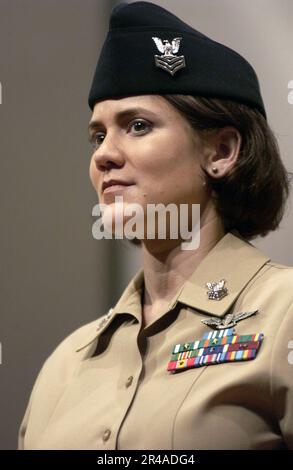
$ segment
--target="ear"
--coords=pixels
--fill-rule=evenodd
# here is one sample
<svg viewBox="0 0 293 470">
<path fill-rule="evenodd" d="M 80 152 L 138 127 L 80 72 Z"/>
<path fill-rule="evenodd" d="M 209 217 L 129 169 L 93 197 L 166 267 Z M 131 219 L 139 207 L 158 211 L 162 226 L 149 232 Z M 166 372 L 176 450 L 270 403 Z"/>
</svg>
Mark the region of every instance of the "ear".
<svg viewBox="0 0 293 470">
<path fill-rule="evenodd" d="M 208 157 L 205 163 L 205 168 L 210 175 L 215 178 L 221 178 L 230 172 L 237 160 L 240 151 L 242 139 L 241 135 L 237 129 L 231 126 L 227 126 L 220 129 L 212 136 L 212 143 Z"/>
</svg>

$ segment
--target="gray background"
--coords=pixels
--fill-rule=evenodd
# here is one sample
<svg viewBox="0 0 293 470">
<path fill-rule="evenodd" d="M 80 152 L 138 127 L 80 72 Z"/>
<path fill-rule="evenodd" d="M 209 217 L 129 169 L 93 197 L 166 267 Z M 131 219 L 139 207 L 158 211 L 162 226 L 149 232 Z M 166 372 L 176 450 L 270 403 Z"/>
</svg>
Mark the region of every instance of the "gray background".
<svg viewBox="0 0 293 470">
<path fill-rule="evenodd" d="M 113 241 L 95 241 L 90 233 L 93 221 L 90 210 L 97 201 L 88 176 L 90 149 L 87 139 L 87 125 L 90 118 L 87 97 L 98 53 L 106 33 L 110 11 L 116 2 L 103 0 L 0 0 L 0 81 L 2 85 L 2 103 L 0 107 L 0 183 L 1 225 L 0 300 L 1 304 L 0 339 L 2 346 L 2 363 L 0 367 L 0 449 L 16 449 L 16 435 L 36 374 L 47 356 L 65 336 L 79 326 L 103 314 L 115 303 L 128 281 L 140 264 L 139 249 Z M 292 45 L 293 41 L 293 2 L 289 0 L 255 0 L 249 3 L 242 0 L 169 0 L 152 2 L 164 6 L 200 31 L 242 53 L 252 64 L 258 72 L 269 121 L 278 138 L 284 162 L 289 170 L 293 170 L 291 151 L 293 147 L 293 106 L 288 103 L 288 82 L 293 79 Z M 292 265 L 291 235 L 293 226 L 293 216 L 290 207 L 279 230 L 263 239 L 254 242 L 278 262 Z"/>
</svg>

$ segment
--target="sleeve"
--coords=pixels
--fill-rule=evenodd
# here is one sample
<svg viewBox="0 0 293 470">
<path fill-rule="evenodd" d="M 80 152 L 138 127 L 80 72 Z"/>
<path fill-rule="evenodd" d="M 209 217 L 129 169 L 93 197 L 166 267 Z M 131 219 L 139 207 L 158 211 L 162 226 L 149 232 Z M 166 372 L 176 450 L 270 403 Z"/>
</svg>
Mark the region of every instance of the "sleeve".
<svg viewBox="0 0 293 470">
<path fill-rule="evenodd" d="M 28 447 L 26 444 L 36 441 L 45 428 L 50 419 L 58 401 L 84 357 L 86 356 L 92 344 L 93 340 L 97 338 L 96 324 L 96 320 L 81 327 L 76 330 L 62 341 L 44 363 L 38 375 L 32 390 L 25 414 L 21 423 L 18 436 L 18 450 L 24 450 Z M 86 346 L 80 348 L 81 343 Z"/>
<path fill-rule="evenodd" d="M 24 439 L 28 421 L 29 417 L 30 409 L 30 402 L 27 407 L 26 411 L 20 426 L 18 436 L 18 450 L 24 450 Z"/>
<path fill-rule="evenodd" d="M 284 442 L 288 449 L 293 450 L 293 304 L 292 304 L 281 322 L 280 327 L 277 333 L 272 350 L 271 371 L 271 389 L 273 400 L 274 411 L 277 418 Z"/>
<path fill-rule="evenodd" d="M 25 448 L 24 442 L 25 438 L 26 431 L 29 420 L 30 413 L 34 397 L 35 394 L 38 386 L 38 384 L 41 378 L 44 366 L 43 366 L 36 379 L 33 387 L 27 407 L 18 432 L 18 450 L 24 450 Z"/>
</svg>

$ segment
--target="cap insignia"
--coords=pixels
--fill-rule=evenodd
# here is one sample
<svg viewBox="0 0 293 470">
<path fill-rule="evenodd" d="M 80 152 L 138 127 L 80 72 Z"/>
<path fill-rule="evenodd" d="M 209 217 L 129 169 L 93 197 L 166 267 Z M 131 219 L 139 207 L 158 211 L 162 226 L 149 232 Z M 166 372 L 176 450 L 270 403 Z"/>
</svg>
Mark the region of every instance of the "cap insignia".
<svg viewBox="0 0 293 470">
<path fill-rule="evenodd" d="M 185 59 L 184 55 L 179 56 L 175 55 L 179 50 L 180 44 L 182 37 L 178 37 L 173 39 L 171 44 L 168 40 L 162 40 L 157 37 L 152 37 L 156 45 L 158 50 L 162 53 L 162 55 L 154 55 L 155 61 L 156 66 L 165 70 L 173 76 L 179 69 L 186 67 Z"/>
</svg>

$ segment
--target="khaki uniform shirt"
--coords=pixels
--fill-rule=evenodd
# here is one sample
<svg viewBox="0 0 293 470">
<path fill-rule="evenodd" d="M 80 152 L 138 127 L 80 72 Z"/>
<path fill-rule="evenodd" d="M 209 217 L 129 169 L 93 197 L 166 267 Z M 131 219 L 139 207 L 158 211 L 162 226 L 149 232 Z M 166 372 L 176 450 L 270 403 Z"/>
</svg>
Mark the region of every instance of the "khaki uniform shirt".
<svg viewBox="0 0 293 470">
<path fill-rule="evenodd" d="M 20 431 L 19 449 L 175 449 L 179 450 L 234 449 L 293 449 L 293 269 L 273 263 L 255 247 L 228 232 L 208 254 L 170 303 L 167 310 L 145 328 L 141 329 L 141 297 L 143 286 L 143 271 L 139 272 L 131 282 L 110 314 L 79 329 L 63 341 L 45 363 L 36 381 Z M 257 310 L 258 313 L 239 322 L 235 328 L 238 335 L 264 333 L 263 342 L 255 359 L 193 368 L 174 373 L 167 372 L 167 367 L 174 345 L 194 341 L 201 338 L 204 333 L 212 330 L 200 321 L 213 316 L 220 318 L 229 313 Z M 208 299 L 206 283 L 225 279 L 228 295 L 217 301 Z"/>
</svg>

